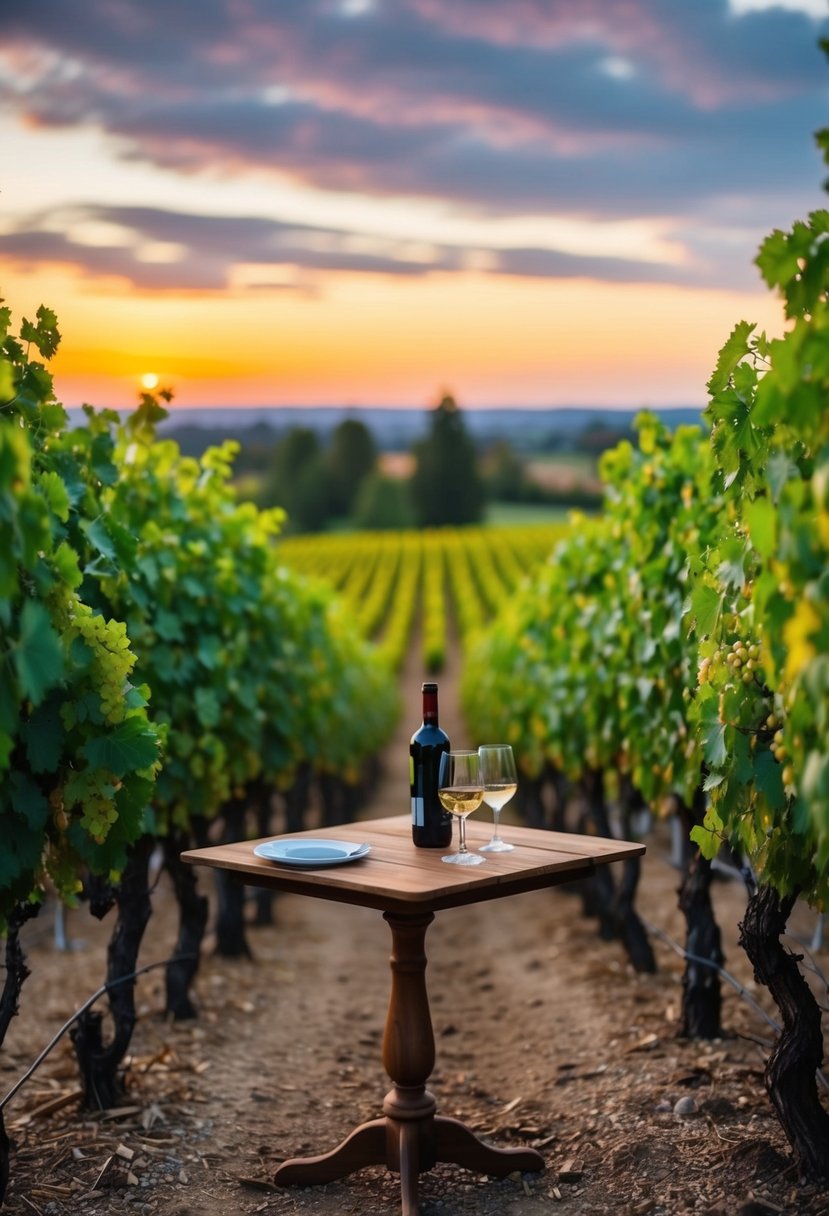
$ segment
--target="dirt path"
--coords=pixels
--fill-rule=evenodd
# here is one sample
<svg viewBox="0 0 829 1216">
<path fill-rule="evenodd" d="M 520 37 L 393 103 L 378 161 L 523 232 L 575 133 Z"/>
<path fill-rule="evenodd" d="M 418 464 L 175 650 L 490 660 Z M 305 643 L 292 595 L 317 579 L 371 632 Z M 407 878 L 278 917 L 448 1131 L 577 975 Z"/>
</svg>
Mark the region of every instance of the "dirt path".
<svg viewBox="0 0 829 1216">
<path fill-rule="evenodd" d="M 494 1144 L 534 1144 L 548 1162 L 545 1174 L 494 1181 L 442 1165 L 421 1178 L 422 1216 L 533 1216 L 540 1212 L 734 1215 L 748 1201 L 770 1201 L 753 1212 L 829 1212 L 829 1201 L 797 1193 L 786 1162 L 786 1147 L 761 1088 L 763 1023 L 729 987 L 725 994 L 725 1025 L 742 1035 L 703 1045 L 675 1039 L 682 961 L 659 940 L 655 944 L 660 970 L 654 977 L 633 975 L 618 943 L 601 941 L 575 896 L 562 889 L 441 913 L 428 932 L 428 981 L 438 1058 L 430 1084 L 441 1111 L 463 1119 Z M 359 1122 L 376 1116 L 389 1083 L 379 1060 L 388 993 L 388 929 L 377 912 L 280 895 L 274 927 L 250 929 L 255 960 L 231 962 L 208 955 L 197 980 L 198 1023 L 177 1027 L 164 1021 L 161 971 L 142 978 L 127 1107 L 98 1117 L 78 1115 L 72 1047 L 64 1040 L 6 1112 L 15 1147 L 6 1209 L 13 1216 L 125 1215 L 216 1216 L 232 1213 L 386 1216 L 399 1211 L 398 1179 L 379 1167 L 315 1189 L 275 1190 L 269 1180 L 275 1163 L 288 1156 L 325 1151 Z M 27 942 L 33 972 L 0 1060 L 0 1091 L 4 1093 L 73 1009 L 102 981 L 104 943 L 110 931 L 78 913 L 70 926 L 87 946 L 68 955 L 53 952 L 47 914 L 34 923 Z M 415 647 L 402 679 L 407 707 L 368 816 L 408 809 L 408 738 L 419 718 L 420 656 Z M 645 918 L 679 941 L 682 935 L 666 833 L 658 832 L 649 847 L 639 903 Z M 722 882 L 714 892 L 730 965 L 749 988 L 752 979 L 734 940 L 744 900 L 737 884 Z M 167 957 L 176 933 L 172 899 L 161 883 L 141 962 Z M 451 663 L 440 679 L 441 720 L 456 745 L 466 741 L 457 703 L 457 670 Z M 487 822 L 469 822 L 470 841 L 488 835 Z"/>
</svg>

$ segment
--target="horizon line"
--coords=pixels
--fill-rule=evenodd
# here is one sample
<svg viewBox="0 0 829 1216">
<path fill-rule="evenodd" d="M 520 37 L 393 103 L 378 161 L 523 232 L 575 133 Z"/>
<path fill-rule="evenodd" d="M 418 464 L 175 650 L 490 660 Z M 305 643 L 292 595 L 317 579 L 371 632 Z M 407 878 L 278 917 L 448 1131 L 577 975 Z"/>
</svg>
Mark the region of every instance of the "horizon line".
<svg viewBox="0 0 829 1216">
<path fill-rule="evenodd" d="M 193 411 L 301 411 L 330 410 L 344 412 L 382 411 L 391 413 L 407 411 L 412 412 L 431 412 L 437 405 L 403 404 L 392 405 L 343 403 L 281 404 L 244 404 L 234 403 L 218 404 L 178 403 L 174 401 L 162 404 L 169 413 L 185 413 Z M 588 404 L 551 404 L 547 405 L 504 403 L 505 404 L 458 405 L 461 412 L 499 412 L 519 411 L 536 413 L 547 412 L 600 412 L 697 411 L 701 412 L 706 408 L 706 404 L 639 404 L 635 405 L 598 403 Z M 141 402 L 126 407 L 93 407 L 136 410 Z M 64 406 L 68 410 L 82 411 L 83 404 Z"/>
</svg>

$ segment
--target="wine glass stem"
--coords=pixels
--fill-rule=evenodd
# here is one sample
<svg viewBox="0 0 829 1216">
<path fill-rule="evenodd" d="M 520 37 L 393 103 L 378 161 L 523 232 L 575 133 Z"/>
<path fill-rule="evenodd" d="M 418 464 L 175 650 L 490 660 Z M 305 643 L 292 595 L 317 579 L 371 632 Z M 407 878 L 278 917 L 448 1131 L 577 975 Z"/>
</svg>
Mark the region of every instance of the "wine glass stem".
<svg viewBox="0 0 829 1216">
<path fill-rule="evenodd" d="M 493 809 L 493 822 L 494 826 L 493 837 L 492 836 L 493 841 L 500 841 L 499 832 L 499 823 L 500 809 Z"/>
<path fill-rule="evenodd" d="M 465 816 L 459 816 L 459 853 L 463 854 L 468 852 L 465 837 Z"/>
</svg>

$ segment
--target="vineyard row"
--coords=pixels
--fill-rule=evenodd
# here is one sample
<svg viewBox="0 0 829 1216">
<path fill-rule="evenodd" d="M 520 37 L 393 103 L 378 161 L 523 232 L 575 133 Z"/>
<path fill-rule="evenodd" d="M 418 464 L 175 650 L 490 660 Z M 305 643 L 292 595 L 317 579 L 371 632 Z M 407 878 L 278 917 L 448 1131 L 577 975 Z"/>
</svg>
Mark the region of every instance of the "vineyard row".
<svg viewBox="0 0 829 1216">
<path fill-rule="evenodd" d="M 462 646 L 467 649 L 479 631 L 487 626 L 523 582 L 527 572 L 545 560 L 554 544 L 568 532 L 567 523 L 518 527 L 483 527 L 292 537 L 280 541 L 280 557 L 292 570 L 324 580 L 336 590 L 365 637 L 375 642 L 392 670 L 398 670 L 408 650 L 413 628 L 420 625 L 422 661 L 426 671 L 437 674 L 444 665 L 449 637 L 449 616 L 451 612 Z"/>
</svg>

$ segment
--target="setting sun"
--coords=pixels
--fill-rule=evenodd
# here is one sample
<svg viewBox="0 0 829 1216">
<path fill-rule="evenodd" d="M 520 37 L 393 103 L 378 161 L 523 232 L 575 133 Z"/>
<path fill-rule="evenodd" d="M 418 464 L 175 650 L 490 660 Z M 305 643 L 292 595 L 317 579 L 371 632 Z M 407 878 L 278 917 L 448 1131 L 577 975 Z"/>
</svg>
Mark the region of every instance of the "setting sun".
<svg viewBox="0 0 829 1216">
<path fill-rule="evenodd" d="M 144 373 L 141 377 L 141 382 L 142 388 L 148 391 L 151 391 L 158 387 L 159 381 L 158 375 L 154 373 Z"/>
</svg>

